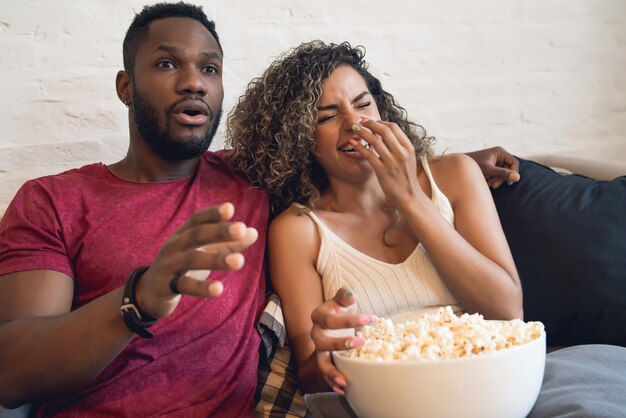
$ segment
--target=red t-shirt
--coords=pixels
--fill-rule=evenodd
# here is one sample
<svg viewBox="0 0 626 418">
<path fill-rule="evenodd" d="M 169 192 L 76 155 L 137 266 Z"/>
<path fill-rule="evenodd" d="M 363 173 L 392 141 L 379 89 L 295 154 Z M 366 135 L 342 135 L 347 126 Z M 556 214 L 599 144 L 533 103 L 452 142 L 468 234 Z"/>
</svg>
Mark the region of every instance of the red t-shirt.
<svg viewBox="0 0 626 418">
<path fill-rule="evenodd" d="M 247 262 L 241 270 L 234 272 L 212 271 L 211 278 L 224 282 L 224 293 L 218 298 L 210 300 L 184 296 L 174 312 L 151 327 L 154 339 L 136 338 L 96 379 L 84 388 L 39 406 L 38 413 L 65 416 L 121 415 L 138 417 L 165 414 L 173 416 L 234 417 L 252 416 L 260 338 L 255 330 L 255 323 L 263 307 L 265 290 L 264 257 L 269 202 L 263 190 L 250 188 L 246 181 L 234 174 L 220 153 L 208 152 L 202 156 L 198 172 L 192 177 L 164 183 L 146 183 L 126 181 L 114 176 L 104 164 L 95 164 L 27 182 L 19 191 L 0 222 L 0 275 L 23 270 L 44 269 L 59 271 L 74 278 L 75 291 L 72 309 L 76 309 L 107 292 L 122 286 L 133 268 L 150 264 L 167 238 L 194 213 L 203 208 L 229 201 L 235 205 L 234 218 L 256 228 L 260 234 L 257 242 L 243 253 Z"/>
</svg>

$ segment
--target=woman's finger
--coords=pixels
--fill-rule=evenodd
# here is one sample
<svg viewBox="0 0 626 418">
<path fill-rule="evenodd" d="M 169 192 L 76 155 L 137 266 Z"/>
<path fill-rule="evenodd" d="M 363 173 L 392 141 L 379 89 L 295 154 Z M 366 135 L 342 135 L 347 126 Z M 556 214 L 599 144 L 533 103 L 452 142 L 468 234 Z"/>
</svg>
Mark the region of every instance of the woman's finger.
<svg viewBox="0 0 626 418">
<path fill-rule="evenodd" d="M 383 162 L 390 159 L 391 153 L 380 136 L 374 133 L 367 127 L 355 124 L 352 128 L 353 132 L 359 137 L 363 139 L 368 145 L 368 147 L 364 146 L 360 141 L 350 140 L 350 143 L 357 148 L 361 154 L 372 164 Z"/>
<path fill-rule="evenodd" d="M 363 125 L 371 130 L 373 134 L 380 138 L 391 155 L 398 156 L 403 158 L 407 156 L 407 150 L 404 144 L 400 139 L 401 136 L 405 136 L 401 130 L 396 131 L 391 127 L 396 125 L 388 122 L 369 120 L 363 122 Z"/>
<path fill-rule="evenodd" d="M 414 145 L 397 123 L 390 122 L 386 121 L 381 121 L 381 123 L 389 127 L 393 132 L 402 147 L 410 151 L 412 149 L 414 153 Z"/>
<path fill-rule="evenodd" d="M 328 351 L 338 351 L 356 348 L 364 344 L 365 340 L 359 337 L 355 337 L 353 329 L 346 329 L 353 335 L 340 337 L 328 333 L 327 330 L 322 329 L 318 326 L 314 325 L 311 331 L 311 336 L 315 345 L 316 350 L 321 352 Z"/>
<path fill-rule="evenodd" d="M 322 353 L 317 353 L 317 360 L 318 366 L 324 377 L 329 386 L 336 392 L 343 395 L 345 393 L 343 389 L 347 384 L 347 382 L 345 378 L 334 365 L 331 358 L 331 354 L 327 352 Z"/>
<path fill-rule="evenodd" d="M 370 324 L 376 320 L 376 316 L 359 314 L 338 312 L 334 309 L 324 309 L 321 307 L 314 310 L 311 315 L 312 322 L 321 328 L 327 330 L 335 330 L 351 328 L 356 328 Z"/>
</svg>

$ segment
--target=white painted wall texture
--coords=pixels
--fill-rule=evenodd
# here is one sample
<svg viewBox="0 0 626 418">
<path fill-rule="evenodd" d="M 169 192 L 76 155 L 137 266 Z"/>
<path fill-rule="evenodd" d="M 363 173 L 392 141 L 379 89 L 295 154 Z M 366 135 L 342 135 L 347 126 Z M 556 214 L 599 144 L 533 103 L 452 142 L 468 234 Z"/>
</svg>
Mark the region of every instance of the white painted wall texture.
<svg viewBox="0 0 626 418">
<path fill-rule="evenodd" d="M 229 111 L 251 78 L 258 75 L 279 53 L 304 41 L 315 39 L 366 45 L 371 71 L 381 79 L 386 89 L 395 94 L 410 116 L 437 138 L 437 152 L 467 151 L 500 144 L 518 155 L 553 153 L 621 161 L 626 158 L 626 0 L 437 0 L 370 0 L 366 2 L 326 0 L 218 0 L 197 2 L 216 23 L 225 51 L 225 111 Z M 121 42 L 134 15 L 148 0 L 0 0 L 0 214 L 25 180 L 98 161 L 113 163 L 124 155 L 128 138 L 126 109 L 117 98 L 114 87 L 115 73 L 122 68 Z M 223 146 L 223 126 L 212 148 Z"/>
</svg>

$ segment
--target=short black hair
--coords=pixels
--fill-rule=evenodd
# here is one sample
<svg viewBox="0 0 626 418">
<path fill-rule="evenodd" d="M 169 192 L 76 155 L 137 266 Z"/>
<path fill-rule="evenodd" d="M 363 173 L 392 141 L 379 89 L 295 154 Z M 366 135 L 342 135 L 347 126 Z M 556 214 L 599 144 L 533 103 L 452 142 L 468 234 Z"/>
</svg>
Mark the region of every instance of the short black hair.
<svg viewBox="0 0 626 418">
<path fill-rule="evenodd" d="M 181 2 L 175 3 L 159 3 L 144 7 L 140 13 L 136 15 L 126 33 L 123 43 L 123 59 L 124 69 L 132 74 L 134 69 L 135 57 L 138 47 L 147 37 L 150 24 L 157 20 L 174 17 L 184 17 L 193 19 L 203 24 L 215 39 L 217 42 L 221 53 L 223 54 L 222 46 L 215 28 L 215 23 L 208 19 L 201 6 L 197 6 Z"/>
</svg>

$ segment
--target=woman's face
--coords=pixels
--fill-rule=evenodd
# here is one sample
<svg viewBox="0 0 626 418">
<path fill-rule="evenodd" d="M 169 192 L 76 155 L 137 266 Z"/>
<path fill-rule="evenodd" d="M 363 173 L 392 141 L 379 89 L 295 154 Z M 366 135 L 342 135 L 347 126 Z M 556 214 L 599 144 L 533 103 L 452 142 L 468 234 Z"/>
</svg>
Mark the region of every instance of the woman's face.
<svg viewBox="0 0 626 418">
<path fill-rule="evenodd" d="M 335 69 L 323 83 L 322 94 L 317 105 L 318 115 L 316 127 L 314 155 L 317 161 L 325 171 L 329 180 L 336 178 L 357 181 L 368 178 L 372 173 L 372 169 L 368 162 L 348 143 L 350 139 L 360 140 L 352 130 L 352 126 L 359 123 L 364 119 L 380 120 L 380 115 L 375 101 L 368 89 L 366 82 L 356 70 L 346 64 Z"/>
</svg>

